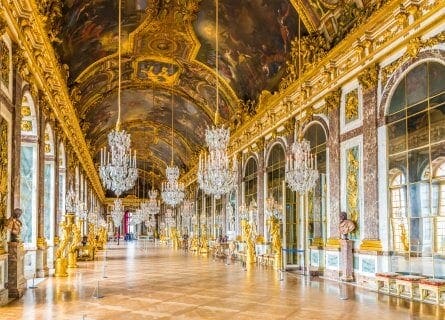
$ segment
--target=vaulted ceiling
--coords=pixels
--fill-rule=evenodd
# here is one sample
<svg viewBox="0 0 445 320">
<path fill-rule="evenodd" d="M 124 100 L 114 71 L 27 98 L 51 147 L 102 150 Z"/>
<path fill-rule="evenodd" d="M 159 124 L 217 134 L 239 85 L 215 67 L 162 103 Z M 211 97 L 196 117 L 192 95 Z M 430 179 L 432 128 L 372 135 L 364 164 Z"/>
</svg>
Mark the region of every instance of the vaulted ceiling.
<svg viewBox="0 0 445 320">
<path fill-rule="evenodd" d="M 197 154 L 203 146 L 205 128 L 212 124 L 216 108 L 215 35 L 215 0 L 122 0 L 122 128 L 131 134 L 133 149 L 137 150 L 139 167 L 143 177 L 149 181 L 153 179 L 158 187 L 164 175 L 166 165 L 172 160 L 172 140 L 174 149 L 173 161 L 185 173 L 193 163 Z M 306 35 L 320 25 L 320 18 L 329 10 L 338 6 L 338 0 L 331 0 L 326 2 L 312 1 L 280 0 L 273 1 L 257 0 L 220 0 L 219 5 L 219 109 L 222 120 L 228 125 L 233 125 L 246 103 L 257 101 L 262 91 L 276 91 L 285 71 L 286 61 L 290 59 L 291 42 L 297 35 L 298 16 L 297 7 L 303 20 L 301 34 Z M 114 127 L 117 117 L 118 62 L 117 56 L 118 32 L 118 2 L 114 0 L 64 0 L 62 6 L 60 41 L 55 41 L 55 46 L 65 68 L 69 90 L 79 118 L 81 126 L 94 159 L 98 163 L 98 150 L 107 144 L 107 135 Z"/>
</svg>

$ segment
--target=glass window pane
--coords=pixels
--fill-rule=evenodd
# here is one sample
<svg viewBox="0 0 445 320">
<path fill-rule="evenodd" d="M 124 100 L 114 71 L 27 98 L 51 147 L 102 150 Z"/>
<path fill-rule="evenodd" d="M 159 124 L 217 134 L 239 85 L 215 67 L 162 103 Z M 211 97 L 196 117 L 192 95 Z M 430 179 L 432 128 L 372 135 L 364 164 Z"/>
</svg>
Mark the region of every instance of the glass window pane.
<svg viewBox="0 0 445 320">
<path fill-rule="evenodd" d="M 428 101 L 426 100 L 423 101 L 415 105 L 409 107 L 407 111 L 407 116 L 411 116 L 412 115 L 420 112 L 426 109 L 427 109 L 428 105 Z"/>
<path fill-rule="evenodd" d="M 430 127 L 431 139 L 431 143 L 439 142 L 440 141 L 445 140 L 445 104 L 436 108 L 430 109 Z"/>
<path fill-rule="evenodd" d="M 443 93 L 434 97 L 429 99 L 430 108 L 432 108 L 436 106 L 441 105 L 445 103 L 445 93 Z"/>
<path fill-rule="evenodd" d="M 445 91 L 445 66 L 442 64 L 434 62 L 429 62 L 429 69 L 428 67 L 429 75 L 429 94 L 432 95 L 436 94 L 440 92 Z"/>
<path fill-rule="evenodd" d="M 389 109 L 389 114 L 392 114 L 404 109 L 406 104 L 405 101 L 405 77 L 399 84 L 394 93 L 391 99 L 391 101 Z"/>
<path fill-rule="evenodd" d="M 426 64 L 421 64 L 416 67 L 407 74 L 406 79 L 406 97 L 408 106 L 414 104 L 423 100 L 427 97 L 427 83 L 426 70 L 427 72 Z"/>
<path fill-rule="evenodd" d="M 409 149 L 420 147 L 428 144 L 428 114 L 426 111 L 413 116 L 412 116 L 407 119 L 408 135 L 408 145 Z"/>
<path fill-rule="evenodd" d="M 420 182 L 418 183 L 410 184 L 409 189 L 409 193 L 410 201 L 409 205 L 411 217 L 423 217 L 430 215 L 429 203 L 430 205 L 429 190 L 429 183 L 424 183 Z"/>
<path fill-rule="evenodd" d="M 412 183 L 419 182 L 426 179 L 429 179 L 430 166 L 429 159 L 429 148 L 424 148 L 422 149 L 412 150 L 408 152 L 409 174 L 409 182 Z"/>
<path fill-rule="evenodd" d="M 404 120 L 388 125 L 388 148 L 389 154 L 399 153 L 399 152 L 407 150 L 406 149 L 406 123 L 405 118 Z"/>
</svg>

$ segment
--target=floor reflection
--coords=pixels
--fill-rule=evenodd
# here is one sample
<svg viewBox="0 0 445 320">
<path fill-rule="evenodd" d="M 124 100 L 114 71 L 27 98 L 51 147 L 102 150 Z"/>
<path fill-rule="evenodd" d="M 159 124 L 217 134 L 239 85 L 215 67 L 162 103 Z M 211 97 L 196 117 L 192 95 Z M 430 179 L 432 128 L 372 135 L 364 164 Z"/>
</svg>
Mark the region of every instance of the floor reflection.
<svg viewBox="0 0 445 320">
<path fill-rule="evenodd" d="M 136 243 L 109 245 L 106 259 L 103 251 L 96 262 L 79 262 L 79 268 L 71 270 L 67 278 L 49 278 L 39 283 L 36 289 L 28 289 L 23 298 L 0 309 L 0 319 L 14 320 L 67 319 L 163 319 L 345 319 L 445 319 L 444 307 L 411 301 L 369 291 L 347 283 L 340 283 L 318 278 L 311 278 L 286 271 L 280 281 L 280 273 L 270 268 L 254 265 L 245 267 L 239 262 L 212 258 L 154 246 L 141 246 Z M 101 299 L 94 298 L 98 282 Z"/>
</svg>

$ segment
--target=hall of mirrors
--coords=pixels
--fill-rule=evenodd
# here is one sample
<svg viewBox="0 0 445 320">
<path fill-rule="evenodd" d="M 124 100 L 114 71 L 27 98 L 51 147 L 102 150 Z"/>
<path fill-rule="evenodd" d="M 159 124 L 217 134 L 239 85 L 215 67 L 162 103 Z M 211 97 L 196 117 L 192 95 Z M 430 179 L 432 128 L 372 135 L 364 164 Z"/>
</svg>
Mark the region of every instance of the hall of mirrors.
<svg viewBox="0 0 445 320">
<path fill-rule="evenodd" d="M 214 1 L 196 0 L 166 2 L 153 9 L 148 1 L 123 1 L 122 96 L 120 56 L 117 70 L 115 28 L 92 19 L 97 35 L 89 34 L 92 40 L 75 38 L 83 29 L 72 29 L 66 21 L 76 16 L 67 1 L 13 0 L 0 3 L 0 117 L 0 306 L 24 295 L 27 279 L 66 276 L 84 260 L 94 261 L 107 244 L 136 240 L 175 250 L 187 249 L 187 254 L 228 259 L 259 267 L 353 283 L 371 291 L 444 306 L 445 302 L 445 24 L 445 2 L 438 0 L 347 1 L 327 7 L 319 1 L 277 1 L 267 9 L 276 15 L 282 29 L 273 29 L 280 48 L 274 56 L 272 40 L 259 31 L 268 43 L 251 52 L 238 42 L 227 20 L 232 4 L 219 4 L 223 32 L 220 56 L 220 70 L 215 71 L 213 42 L 206 37 L 203 24 L 214 11 Z M 208 193 L 200 183 L 201 158 L 208 153 L 204 131 L 214 125 L 215 111 L 231 134 L 227 147 L 227 166 L 236 165 L 232 186 L 221 196 Z M 104 186 L 100 170 L 106 160 L 107 134 L 112 131 L 117 120 L 130 136 L 137 176 L 133 186 L 119 196 Z M 295 192 L 287 180 L 294 142 L 308 140 L 311 167 L 317 169 L 314 183 L 303 192 Z M 180 169 L 179 184 L 184 186 L 184 200 L 173 207 L 162 201 L 166 167 L 173 165 Z M 22 209 L 19 241 L 13 241 L 13 229 L 8 227 L 16 208 Z M 141 207 L 151 198 L 159 209 L 148 217 L 141 217 Z M 340 212 L 345 212 L 354 229 L 342 234 Z M 150 22 L 165 23 L 172 36 L 160 26 L 159 37 Z M 101 5 L 92 11 L 104 20 L 107 12 Z M 116 221 L 116 198 L 123 203 Z M 265 9 L 251 5 L 258 18 Z M 174 18 L 175 10 L 184 15 L 180 23 Z M 83 59 L 71 51 L 76 44 Z M 247 80 L 258 73 L 258 84 Z M 109 34 L 101 34 L 100 27 L 109 28 Z M 268 62 L 280 53 L 284 59 Z M 78 28 L 84 21 L 78 11 Z M 249 8 L 242 0 L 239 8 Z"/>
</svg>

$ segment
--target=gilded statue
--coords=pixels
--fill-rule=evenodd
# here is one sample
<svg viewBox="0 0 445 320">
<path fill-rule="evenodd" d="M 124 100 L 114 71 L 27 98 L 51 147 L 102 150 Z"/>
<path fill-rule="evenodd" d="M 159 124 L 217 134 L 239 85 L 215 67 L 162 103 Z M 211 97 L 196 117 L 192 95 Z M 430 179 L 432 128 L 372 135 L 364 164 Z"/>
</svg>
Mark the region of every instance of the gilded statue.
<svg viewBox="0 0 445 320">
<path fill-rule="evenodd" d="M 252 227 L 248 221 L 246 220 L 242 220 L 242 228 L 244 240 L 246 247 L 246 251 L 245 249 L 246 255 L 246 264 L 250 264 L 255 262 L 255 248 L 254 237 Z"/>
<path fill-rule="evenodd" d="M 20 236 L 22 225 L 22 221 L 21 223 L 20 218 L 22 214 L 22 210 L 18 208 L 14 209 L 13 213 L 6 223 L 6 227 L 10 232 L 11 237 L 10 240 L 12 242 L 20 242 Z"/>
<path fill-rule="evenodd" d="M 402 223 L 400 227 L 401 231 L 400 239 L 403 246 L 404 251 L 409 251 L 409 246 L 408 239 L 405 227 Z"/>
<path fill-rule="evenodd" d="M 206 227 L 204 226 L 202 230 L 202 232 L 200 242 L 200 253 L 205 254 L 207 254 L 209 251 L 208 240 Z"/>
<path fill-rule="evenodd" d="M 348 234 L 352 232 L 356 229 L 356 225 L 355 225 L 354 221 L 347 219 L 347 213 L 345 212 L 341 212 L 339 218 L 339 230 L 341 239 L 348 240 Z"/>
<path fill-rule="evenodd" d="M 77 266 L 77 256 L 78 246 L 81 240 L 81 233 L 80 229 L 77 225 L 73 224 L 72 225 L 72 240 L 69 245 L 68 260 L 68 267 L 71 268 L 76 268 Z"/>
<path fill-rule="evenodd" d="M 56 258 L 66 258 L 66 251 L 69 243 L 69 239 L 71 232 L 71 226 L 67 223 L 64 220 L 61 224 L 62 236 L 57 249 L 56 252 Z"/>
<path fill-rule="evenodd" d="M 274 217 L 271 217 L 268 221 L 270 236 L 271 234 L 271 247 L 272 251 L 274 254 L 274 267 L 277 271 L 281 268 L 282 254 L 281 230 L 280 229 L 280 220 Z"/>
<path fill-rule="evenodd" d="M 173 248 L 175 249 L 179 249 L 180 245 L 180 243 L 177 229 L 175 228 L 171 228 L 170 232 L 172 241 Z"/>
</svg>

